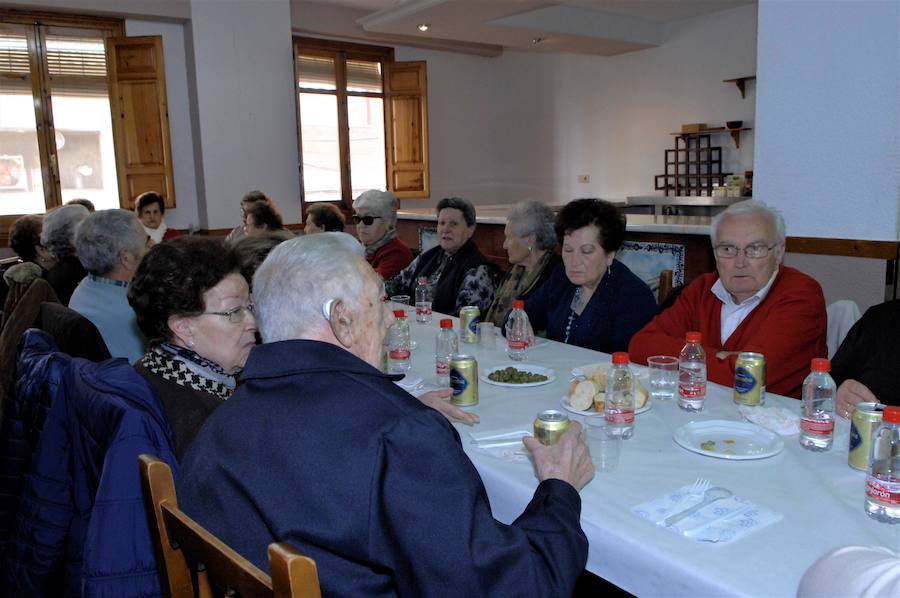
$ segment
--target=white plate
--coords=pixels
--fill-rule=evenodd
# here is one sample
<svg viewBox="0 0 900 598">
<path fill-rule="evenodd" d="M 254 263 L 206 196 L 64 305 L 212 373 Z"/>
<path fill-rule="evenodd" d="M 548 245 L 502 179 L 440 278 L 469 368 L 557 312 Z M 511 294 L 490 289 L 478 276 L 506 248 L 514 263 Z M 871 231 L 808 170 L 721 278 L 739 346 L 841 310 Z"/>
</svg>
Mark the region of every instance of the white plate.
<svg viewBox="0 0 900 598">
<path fill-rule="evenodd" d="M 533 387 L 548 384 L 556 380 L 555 370 L 535 365 L 517 363 L 512 365 L 504 365 L 491 368 L 483 372 L 479 375 L 479 379 L 486 383 L 497 386 L 514 388 Z M 489 379 L 488 375 L 495 371 L 504 369 L 507 367 L 512 367 L 518 370 L 548 376 L 547 380 L 539 382 L 517 384 L 497 382 Z"/>
<path fill-rule="evenodd" d="M 585 371 L 588 369 L 592 369 L 601 366 L 605 367 L 607 369 L 611 367 L 611 363 L 607 362 L 608 363 L 596 363 L 586 364 L 572 368 L 571 373 L 573 377 L 585 377 Z"/>
<path fill-rule="evenodd" d="M 588 410 L 577 410 L 570 406 L 568 402 L 568 396 L 561 396 L 560 403 L 563 408 L 571 413 L 584 416 L 589 416 L 602 414 L 592 408 Z M 652 403 L 649 399 L 642 408 L 635 410 L 635 414 L 640 414 L 649 411 L 652 407 Z"/>
<path fill-rule="evenodd" d="M 779 435 L 755 424 L 726 420 L 709 420 L 689 423 L 675 430 L 673 435 L 675 442 L 687 450 L 711 457 L 734 460 L 762 459 L 775 455 L 782 451 L 785 444 Z M 714 441 L 714 450 L 702 448 L 701 443 Z"/>
</svg>

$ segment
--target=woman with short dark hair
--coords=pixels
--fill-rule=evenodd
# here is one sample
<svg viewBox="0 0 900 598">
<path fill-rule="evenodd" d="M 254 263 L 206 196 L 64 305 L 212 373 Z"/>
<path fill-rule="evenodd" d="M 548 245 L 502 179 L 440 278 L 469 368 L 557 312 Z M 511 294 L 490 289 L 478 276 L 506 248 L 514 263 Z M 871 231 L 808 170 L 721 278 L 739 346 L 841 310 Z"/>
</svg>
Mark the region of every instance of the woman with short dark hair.
<svg viewBox="0 0 900 598">
<path fill-rule="evenodd" d="M 579 199 L 569 203 L 558 214 L 555 227 L 557 237 L 562 247 L 562 263 L 544 285 L 525 301 L 525 308 L 534 330 L 545 330 L 549 339 L 608 353 L 626 351 L 632 335 L 642 328 L 657 312 L 656 302 L 649 287 L 614 257 L 625 239 L 625 216 L 609 202 L 597 199 Z"/>
<path fill-rule="evenodd" d="M 345 221 L 345 217 L 337 206 L 329 203 L 316 203 L 307 208 L 307 218 L 304 230 L 306 234 L 312 234 L 324 232 L 343 232 Z"/>
<path fill-rule="evenodd" d="M 143 258 L 129 288 L 128 299 L 137 317 L 138 325 L 150 343 L 150 349 L 134 366 L 153 386 L 161 400 L 173 430 L 177 457 L 181 458 L 207 416 L 234 392 L 236 381 L 235 376 L 242 369 L 250 350 L 255 344 L 256 325 L 247 282 L 241 274 L 241 263 L 235 251 L 223 241 L 215 238 L 184 236 L 153 247 Z"/>
<path fill-rule="evenodd" d="M 155 244 L 180 236 L 180 232 L 167 226 L 164 219 L 165 207 L 164 198 L 156 192 L 150 191 L 138 196 L 135 201 L 135 211 L 147 234 Z"/>
<path fill-rule="evenodd" d="M 245 214 L 245 225 L 247 236 L 239 241 L 239 243 L 247 239 L 247 237 L 258 237 L 263 236 L 276 237 L 282 240 L 287 240 L 294 237 L 293 233 L 284 227 L 282 216 L 273 205 L 261 202 L 257 202 L 248 207 Z"/>
</svg>

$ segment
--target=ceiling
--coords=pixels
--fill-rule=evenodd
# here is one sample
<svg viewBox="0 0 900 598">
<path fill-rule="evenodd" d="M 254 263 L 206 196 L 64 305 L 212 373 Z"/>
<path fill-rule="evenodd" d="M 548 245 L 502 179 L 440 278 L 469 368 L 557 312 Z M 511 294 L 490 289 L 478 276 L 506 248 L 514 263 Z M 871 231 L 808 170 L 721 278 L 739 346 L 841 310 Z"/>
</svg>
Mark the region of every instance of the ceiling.
<svg viewBox="0 0 900 598">
<path fill-rule="evenodd" d="M 296 23 L 301 31 L 365 40 L 402 43 L 488 55 L 499 55 L 504 48 L 549 52 L 567 52 L 608 56 L 662 45 L 666 39 L 670 24 L 681 20 L 757 2 L 754 0 L 563 0 L 555 1 L 523 0 L 293 0 Z M 422 33 L 417 27 L 424 23 L 430 28 Z"/>
</svg>

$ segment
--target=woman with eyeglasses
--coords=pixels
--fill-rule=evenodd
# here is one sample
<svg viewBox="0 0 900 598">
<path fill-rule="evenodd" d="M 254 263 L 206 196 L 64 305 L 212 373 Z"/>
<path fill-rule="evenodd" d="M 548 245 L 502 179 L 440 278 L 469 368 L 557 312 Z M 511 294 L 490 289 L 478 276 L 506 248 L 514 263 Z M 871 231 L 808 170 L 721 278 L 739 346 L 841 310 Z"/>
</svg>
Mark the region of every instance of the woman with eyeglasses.
<svg viewBox="0 0 900 598">
<path fill-rule="evenodd" d="M 356 226 L 356 235 L 365 248 L 367 262 L 385 280 L 389 280 L 401 272 L 414 259 L 411 251 L 402 241 L 397 238 L 396 225 L 398 202 L 395 196 L 390 192 L 371 189 L 360 194 L 353 203 L 354 214 L 353 221 Z"/>
<path fill-rule="evenodd" d="M 237 253 L 227 244 L 215 238 L 190 236 L 177 238 L 153 247 L 142 260 L 129 288 L 128 299 L 137 316 L 138 325 L 150 343 L 150 349 L 134 366 L 150 384 L 159 396 L 173 431 L 177 458 L 180 460 L 208 415 L 234 393 L 236 378 L 256 341 L 256 324 L 247 281 L 241 274 L 241 264 Z"/>
</svg>

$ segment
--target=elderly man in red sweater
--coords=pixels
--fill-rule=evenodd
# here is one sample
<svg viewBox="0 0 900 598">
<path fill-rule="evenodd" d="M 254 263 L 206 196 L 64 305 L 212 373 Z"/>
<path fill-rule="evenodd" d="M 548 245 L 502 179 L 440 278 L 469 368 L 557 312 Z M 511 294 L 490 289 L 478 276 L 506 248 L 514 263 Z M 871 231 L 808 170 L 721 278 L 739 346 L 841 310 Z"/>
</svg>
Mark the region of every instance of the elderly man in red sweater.
<svg viewBox="0 0 900 598">
<path fill-rule="evenodd" d="M 762 352 L 767 362 L 767 391 L 797 398 L 813 357 L 826 357 L 826 308 L 822 291 L 817 281 L 795 269 L 781 264 L 785 249 L 785 229 L 783 219 L 779 213 L 758 200 L 747 200 L 732 205 L 715 218 L 710 228 L 718 272 L 700 276 L 687 286 L 674 305 L 657 316 L 631 339 L 629 352 L 633 361 L 645 363 L 648 357 L 656 354 L 678 355 L 688 331 L 700 331 L 707 356 L 708 380 L 728 386 L 733 386 L 735 363 L 739 351 Z"/>
</svg>

